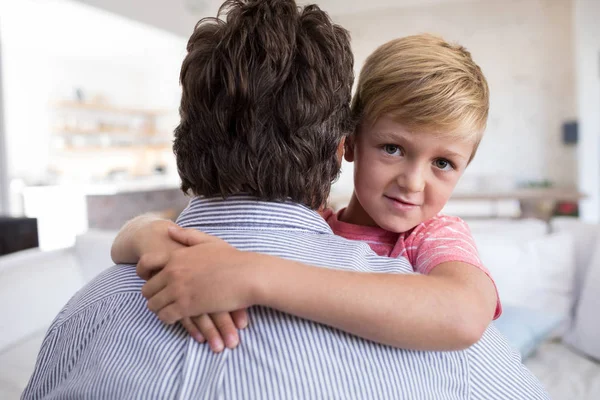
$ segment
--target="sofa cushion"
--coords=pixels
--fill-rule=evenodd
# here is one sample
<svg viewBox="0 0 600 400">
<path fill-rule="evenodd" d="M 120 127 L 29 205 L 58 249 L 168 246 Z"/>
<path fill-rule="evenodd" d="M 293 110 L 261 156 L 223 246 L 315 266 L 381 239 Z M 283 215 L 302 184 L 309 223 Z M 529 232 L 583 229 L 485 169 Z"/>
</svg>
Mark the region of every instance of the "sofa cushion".
<svg viewBox="0 0 600 400">
<path fill-rule="evenodd" d="M 485 232 L 474 232 L 474 238 L 479 251 L 482 262 L 490 271 L 497 284 L 499 295 L 503 304 L 544 310 L 563 317 L 564 321 L 555 336 L 562 335 L 567 329 L 570 324 L 573 295 L 575 268 L 575 261 L 573 237 L 569 232 L 563 232 L 526 239 L 523 233 L 514 233 L 508 232 L 504 234 L 500 231 Z"/>
<path fill-rule="evenodd" d="M 15 253 L 0 258 L 0 333 L 0 353 L 7 346 L 31 335 L 47 327 L 62 308 L 72 296 L 83 284 L 83 279 L 74 255 L 73 250 L 69 248 L 60 250 L 48 251 L 33 249 Z"/>
<path fill-rule="evenodd" d="M 471 231 L 474 236 L 487 236 L 498 237 L 502 239 L 509 239 L 514 242 L 524 242 L 545 236 L 548 232 L 548 225 L 543 221 L 536 219 L 521 219 L 517 220 L 501 219 L 481 219 L 479 220 L 467 220 L 469 226 Z"/>
<path fill-rule="evenodd" d="M 582 289 L 578 304 L 576 308 L 574 322 L 572 328 L 566 336 L 566 342 L 580 351 L 593 358 L 600 360 L 600 285 L 600 237 L 597 237 L 595 247 L 595 253 L 590 263 L 583 281 Z"/>
<path fill-rule="evenodd" d="M 498 330 L 506 337 L 510 344 L 520 352 L 523 360 L 530 356 L 541 344 L 556 328 L 561 322 L 562 318 L 558 315 L 539 310 L 535 310 L 525 307 L 508 306 L 503 307 L 503 314 L 494 323 Z"/>
<path fill-rule="evenodd" d="M 575 262 L 576 266 L 575 273 L 574 300 L 572 314 L 574 314 L 585 283 L 585 278 L 587 274 L 588 268 L 592 260 L 600 232 L 600 228 L 598 224 L 585 223 L 576 218 L 570 217 L 559 217 L 552 220 L 552 228 L 553 232 L 568 232 L 573 235 L 575 244 Z"/>
</svg>

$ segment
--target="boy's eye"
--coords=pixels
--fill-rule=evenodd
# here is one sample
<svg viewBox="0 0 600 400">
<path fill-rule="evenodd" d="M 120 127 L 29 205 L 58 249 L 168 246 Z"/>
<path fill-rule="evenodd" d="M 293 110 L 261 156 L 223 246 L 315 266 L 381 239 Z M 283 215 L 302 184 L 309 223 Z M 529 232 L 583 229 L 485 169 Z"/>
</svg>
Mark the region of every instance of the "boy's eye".
<svg viewBox="0 0 600 400">
<path fill-rule="evenodd" d="M 396 145 L 386 144 L 383 148 L 386 153 L 390 155 L 395 155 L 400 154 L 400 147 Z"/>
<path fill-rule="evenodd" d="M 454 168 L 451 162 L 445 159 L 438 159 L 434 161 L 434 165 L 441 170 L 449 170 L 454 169 Z"/>
</svg>

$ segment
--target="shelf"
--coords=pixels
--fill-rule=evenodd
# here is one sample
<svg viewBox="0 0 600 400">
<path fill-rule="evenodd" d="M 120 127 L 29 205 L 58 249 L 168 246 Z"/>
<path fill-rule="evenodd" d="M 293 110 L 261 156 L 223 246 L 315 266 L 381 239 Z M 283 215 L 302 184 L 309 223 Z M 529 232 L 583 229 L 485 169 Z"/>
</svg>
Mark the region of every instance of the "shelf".
<svg viewBox="0 0 600 400">
<path fill-rule="evenodd" d="M 579 192 L 575 189 L 565 188 L 523 188 L 514 190 L 491 192 L 492 191 L 484 191 L 464 193 L 455 193 L 451 196 L 451 200 L 457 200 L 480 201 L 484 200 L 489 201 L 511 200 L 528 201 L 528 200 L 537 201 L 549 200 L 556 201 L 577 201 L 586 197 L 585 194 Z"/>
<path fill-rule="evenodd" d="M 55 109 L 72 109 L 88 111 L 93 111 L 113 113 L 121 114 L 140 115 L 148 117 L 154 117 L 171 113 L 173 110 L 161 109 L 147 109 L 123 107 L 108 104 L 92 103 L 82 103 L 74 101 L 59 101 L 57 102 L 52 102 L 51 107 Z"/>
</svg>

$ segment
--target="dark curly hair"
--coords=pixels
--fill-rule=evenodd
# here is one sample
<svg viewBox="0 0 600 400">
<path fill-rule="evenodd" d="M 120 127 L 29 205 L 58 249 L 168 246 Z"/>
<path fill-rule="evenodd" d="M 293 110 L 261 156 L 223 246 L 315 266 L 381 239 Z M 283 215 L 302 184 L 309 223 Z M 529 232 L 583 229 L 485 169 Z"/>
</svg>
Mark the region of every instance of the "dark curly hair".
<svg viewBox="0 0 600 400">
<path fill-rule="evenodd" d="M 315 209 L 326 202 L 332 181 L 340 174 L 336 151 L 341 139 L 353 131 L 355 122 L 349 108 L 353 78 L 353 60 L 348 32 L 331 21 L 327 14 L 313 4 L 300 9 L 293 0 L 229 0 L 222 5 L 216 18 L 204 18 L 197 24 L 187 46 L 188 53 L 183 62 L 180 78 L 182 89 L 179 126 L 175 130 L 174 150 L 183 191 L 197 195 L 226 197 L 233 194 L 246 193 L 264 200 L 292 200 Z"/>
</svg>

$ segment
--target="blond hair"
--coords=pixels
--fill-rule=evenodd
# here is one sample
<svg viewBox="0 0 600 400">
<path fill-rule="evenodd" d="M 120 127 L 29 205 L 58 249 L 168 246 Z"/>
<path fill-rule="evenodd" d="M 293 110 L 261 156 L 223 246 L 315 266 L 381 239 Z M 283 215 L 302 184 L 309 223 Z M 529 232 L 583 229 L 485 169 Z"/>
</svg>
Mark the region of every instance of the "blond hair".
<svg viewBox="0 0 600 400">
<path fill-rule="evenodd" d="M 465 138 L 474 140 L 473 157 L 485 130 L 489 108 L 489 89 L 485 78 L 480 68 L 473 60 L 470 53 L 462 46 L 450 44 L 439 37 L 429 34 L 422 34 L 392 40 L 377 48 L 367 59 L 361 71 L 356 92 L 352 104 L 353 113 L 361 122 L 368 121 L 373 122 L 383 115 L 389 115 L 397 122 L 414 131 L 426 131 L 441 135 Z"/>
</svg>

